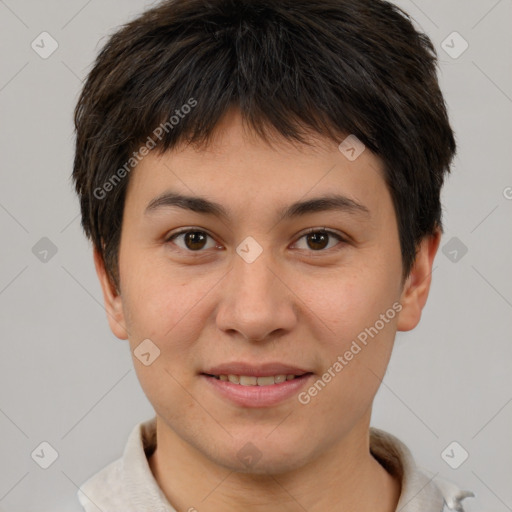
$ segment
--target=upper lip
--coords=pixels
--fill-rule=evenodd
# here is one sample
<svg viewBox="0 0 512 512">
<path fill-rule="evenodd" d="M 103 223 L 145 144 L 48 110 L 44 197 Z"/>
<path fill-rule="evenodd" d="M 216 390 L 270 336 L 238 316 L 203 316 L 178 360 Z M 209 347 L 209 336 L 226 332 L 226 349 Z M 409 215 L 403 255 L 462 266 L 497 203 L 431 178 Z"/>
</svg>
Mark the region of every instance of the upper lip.
<svg viewBox="0 0 512 512">
<path fill-rule="evenodd" d="M 275 362 L 254 365 L 242 362 L 233 362 L 229 363 L 226 363 L 206 369 L 203 373 L 210 375 L 236 375 L 262 377 L 280 375 L 294 375 L 299 376 L 310 372 L 302 368 L 283 363 Z"/>
</svg>

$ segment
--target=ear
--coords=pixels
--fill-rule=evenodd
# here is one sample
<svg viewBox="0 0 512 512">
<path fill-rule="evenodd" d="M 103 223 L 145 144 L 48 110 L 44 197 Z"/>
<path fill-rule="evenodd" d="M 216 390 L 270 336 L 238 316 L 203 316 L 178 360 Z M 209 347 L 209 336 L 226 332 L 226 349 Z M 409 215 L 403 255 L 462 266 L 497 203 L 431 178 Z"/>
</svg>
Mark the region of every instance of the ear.
<svg viewBox="0 0 512 512">
<path fill-rule="evenodd" d="M 98 249 L 94 249 L 94 261 L 96 270 L 103 293 L 105 308 L 110 327 L 114 335 L 120 339 L 128 339 L 121 295 L 117 290 L 106 271 L 103 259 L 97 250 Z"/>
<path fill-rule="evenodd" d="M 432 265 L 440 243 L 441 236 L 441 232 L 438 228 L 433 235 L 426 236 L 420 243 L 413 267 L 410 274 L 407 278 L 402 291 L 400 301 L 402 308 L 398 316 L 397 327 L 397 331 L 408 331 L 414 329 L 420 321 L 422 310 L 426 303 L 430 289 L 431 281 Z"/>
</svg>

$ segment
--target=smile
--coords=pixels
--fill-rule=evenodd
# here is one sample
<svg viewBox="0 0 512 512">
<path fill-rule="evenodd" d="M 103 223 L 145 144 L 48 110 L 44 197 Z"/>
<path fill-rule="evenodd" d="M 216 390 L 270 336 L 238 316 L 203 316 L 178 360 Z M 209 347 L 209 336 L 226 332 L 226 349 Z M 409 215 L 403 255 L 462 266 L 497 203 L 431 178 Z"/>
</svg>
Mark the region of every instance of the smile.
<svg viewBox="0 0 512 512">
<path fill-rule="evenodd" d="M 275 406 L 296 396 L 310 381 L 315 376 L 310 371 L 299 375 L 293 374 L 281 374 L 260 376 L 228 374 L 221 374 L 217 375 L 202 373 L 201 376 L 210 392 L 233 405 L 246 408 L 262 408 Z"/>
<path fill-rule="evenodd" d="M 241 385 L 246 386 L 265 386 L 277 384 L 294 379 L 299 376 L 292 374 L 285 375 L 285 374 L 280 375 L 259 377 L 253 376 L 239 375 L 235 375 L 232 374 L 228 375 L 209 375 L 221 381 L 228 381 L 232 383 Z"/>
</svg>

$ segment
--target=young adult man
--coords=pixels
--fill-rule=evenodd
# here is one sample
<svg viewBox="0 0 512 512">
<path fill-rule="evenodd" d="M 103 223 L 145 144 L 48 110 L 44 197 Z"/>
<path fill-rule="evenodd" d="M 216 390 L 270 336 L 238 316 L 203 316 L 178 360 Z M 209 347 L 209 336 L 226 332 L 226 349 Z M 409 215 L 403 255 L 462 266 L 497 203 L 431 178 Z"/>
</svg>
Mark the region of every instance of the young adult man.
<svg viewBox="0 0 512 512">
<path fill-rule="evenodd" d="M 462 510 L 462 499 L 472 494 L 418 471 L 407 447 L 390 434 L 370 427 L 372 404 L 390 358 L 396 331 L 411 331 L 418 323 L 430 289 L 432 264 L 442 235 L 440 190 L 455 151 L 455 142 L 437 80 L 435 51 L 429 39 L 416 31 L 405 13 L 386 1 L 370 0 L 177 0 L 161 3 L 115 33 L 100 54 L 88 78 L 76 109 L 77 148 L 73 175 L 81 202 L 83 227 L 94 244 L 94 256 L 110 326 L 116 336 L 129 341 L 138 378 L 156 417 L 135 427 L 122 457 L 83 484 L 78 496 L 86 511 L 195 511 L 199 512 L 333 510 L 369 512 Z"/>
</svg>

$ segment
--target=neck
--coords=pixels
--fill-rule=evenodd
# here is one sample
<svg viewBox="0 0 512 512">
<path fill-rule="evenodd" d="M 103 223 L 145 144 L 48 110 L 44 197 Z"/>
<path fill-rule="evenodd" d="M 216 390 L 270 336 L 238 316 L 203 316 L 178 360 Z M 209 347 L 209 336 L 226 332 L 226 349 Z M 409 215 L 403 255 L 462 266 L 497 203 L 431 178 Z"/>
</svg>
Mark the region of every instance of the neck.
<svg viewBox="0 0 512 512">
<path fill-rule="evenodd" d="M 248 512 L 274 512 L 278 506 L 282 512 L 295 512 L 302 509 L 311 512 L 330 510 L 369 512 L 394 512 L 400 495 L 400 482 L 391 476 L 369 452 L 369 416 L 360 428 L 355 428 L 327 453 L 323 453 L 300 468 L 286 473 L 263 475 L 236 472 L 218 465 L 184 441 L 157 416 L 157 448 L 148 461 L 155 478 L 168 500 L 176 510 L 208 512 L 236 512 L 242 507 Z"/>
</svg>

